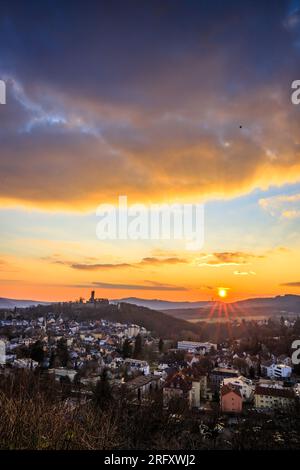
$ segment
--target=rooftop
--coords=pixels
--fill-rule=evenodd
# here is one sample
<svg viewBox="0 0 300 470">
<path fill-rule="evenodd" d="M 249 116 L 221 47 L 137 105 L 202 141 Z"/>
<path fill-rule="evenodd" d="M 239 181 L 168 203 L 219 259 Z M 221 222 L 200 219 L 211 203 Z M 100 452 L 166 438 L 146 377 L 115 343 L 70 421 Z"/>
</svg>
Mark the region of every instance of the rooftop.
<svg viewBox="0 0 300 470">
<path fill-rule="evenodd" d="M 265 387 L 257 386 L 255 390 L 255 394 L 258 395 L 269 396 L 287 398 L 295 398 L 295 394 L 294 390 L 287 388 L 281 388 Z"/>
<path fill-rule="evenodd" d="M 135 389 L 143 386 L 146 385 L 151 382 L 156 381 L 156 382 L 160 380 L 160 377 L 158 376 L 152 375 L 148 375 L 146 376 L 142 375 L 137 377 L 126 382 L 126 386 L 130 388 L 131 389 Z"/>
<path fill-rule="evenodd" d="M 222 367 L 218 367 L 214 369 L 213 368 L 212 374 L 220 375 L 223 374 L 232 374 L 232 375 L 237 377 L 239 376 L 239 372 L 237 370 L 233 369 L 226 368 Z"/>
<path fill-rule="evenodd" d="M 227 384 L 228 385 L 223 385 L 221 389 L 221 395 L 223 396 L 229 393 L 234 393 L 241 398 L 241 396 L 240 392 L 237 387 L 235 387 L 231 385 Z"/>
</svg>

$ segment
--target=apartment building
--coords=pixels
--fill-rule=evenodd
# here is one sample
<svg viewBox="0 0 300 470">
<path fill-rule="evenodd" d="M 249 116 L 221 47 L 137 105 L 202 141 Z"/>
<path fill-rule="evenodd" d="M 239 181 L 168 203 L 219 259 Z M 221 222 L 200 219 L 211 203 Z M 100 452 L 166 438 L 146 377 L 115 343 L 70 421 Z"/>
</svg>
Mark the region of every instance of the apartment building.
<svg viewBox="0 0 300 470">
<path fill-rule="evenodd" d="M 255 400 L 255 407 L 259 409 L 267 409 L 292 408 L 295 403 L 295 393 L 293 389 L 289 388 L 269 386 L 262 386 L 258 385 L 255 390 L 254 398 Z"/>
<path fill-rule="evenodd" d="M 224 379 L 229 378 L 238 378 L 240 374 L 237 370 L 226 368 L 220 367 L 214 368 L 210 375 L 210 382 L 211 390 L 214 392 L 219 392 L 221 383 L 222 383 Z"/>
<path fill-rule="evenodd" d="M 215 344 L 207 342 L 185 341 L 178 341 L 177 345 L 177 349 L 182 350 L 189 351 L 193 352 L 198 351 L 204 354 L 211 351 L 211 349 L 217 349 L 217 344 Z"/>
<path fill-rule="evenodd" d="M 267 368 L 267 375 L 269 378 L 280 379 L 288 378 L 290 377 L 292 372 L 292 368 L 289 366 L 285 364 L 273 364 L 268 367 Z"/>
</svg>

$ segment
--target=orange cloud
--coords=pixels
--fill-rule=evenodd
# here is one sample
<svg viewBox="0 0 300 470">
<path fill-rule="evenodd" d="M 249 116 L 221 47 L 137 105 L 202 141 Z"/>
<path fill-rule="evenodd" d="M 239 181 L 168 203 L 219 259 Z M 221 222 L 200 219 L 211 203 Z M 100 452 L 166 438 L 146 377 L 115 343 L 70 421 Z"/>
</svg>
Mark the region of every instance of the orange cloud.
<svg viewBox="0 0 300 470">
<path fill-rule="evenodd" d="M 157 101 L 149 114 L 135 105 L 108 103 L 104 104 L 100 98 L 90 100 L 77 98 L 72 105 L 72 95 L 47 89 L 47 96 L 52 97 L 52 112 L 43 107 L 43 94 L 36 103 L 30 96 L 10 96 L 11 110 L 7 104 L 7 117 L 3 114 L 2 130 L 6 137 L 1 144 L 0 169 L 1 178 L 0 204 L 38 206 L 49 209 L 87 210 L 93 209 L 103 202 L 115 202 L 119 194 L 126 194 L 134 201 L 197 200 L 216 197 L 229 197 L 246 193 L 256 187 L 262 188 L 300 180 L 300 166 L 298 138 L 300 126 L 295 107 L 288 107 L 280 89 L 262 87 L 244 96 L 235 96 L 221 108 L 215 89 L 199 90 L 196 95 L 188 96 L 184 108 L 174 98 L 174 105 L 168 113 Z M 157 94 L 168 92 L 167 83 L 161 82 Z M 24 101 L 30 104 L 24 111 Z M 10 112 L 16 114 L 13 120 Z"/>
<path fill-rule="evenodd" d="M 188 260 L 183 258 L 173 257 L 166 258 L 146 257 L 140 261 L 132 263 L 124 263 L 126 262 L 118 263 L 77 263 L 70 261 L 59 259 L 55 256 L 51 257 L 45 257 L 41 259 L 48 261 L 52 263 L 67 266 L 77 270 L 89 271 L 102 270 L 110 270 L 126 268 L 137 268 L 141 266 L 155 266 L 170 265 L 183 264 L 188 263 Z"/>
<path fill-rule="evenodd" d="M 266 257 L 263 255 L 258 255 L 250 253 L 244 252 L 236 251 L 234 252 L 216 252 L 212 254 L 204 255 L 198 259 L 196 261 L 197 266 L 204 266 L 213 267 L 236 266 L 248 264 L 251 260 Z"/>
</svg>

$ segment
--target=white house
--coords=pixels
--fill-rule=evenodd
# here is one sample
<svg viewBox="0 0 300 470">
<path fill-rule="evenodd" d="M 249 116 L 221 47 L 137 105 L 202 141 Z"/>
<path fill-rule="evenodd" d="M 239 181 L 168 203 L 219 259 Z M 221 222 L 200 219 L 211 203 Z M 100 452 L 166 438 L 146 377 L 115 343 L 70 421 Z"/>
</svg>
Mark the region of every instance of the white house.
<svg viewBox="0 0 300 470">
<path fill-rule="evenodd" d="M 223 379 L 221 386 L 226 385 L 231 385 L 236 389 L 238 389 L 240 393 L 243 400 L 244 401 L 251 401 L 252 397 L 253 398 L 255 387 L 251 380 L 248 379 L 242 376 L 240 376 L 236 378 L 227 378 Z"/>
<path fill-rule="evenodd" d="M 291 367 L 284 364 L 273 364 L 268 367 L 267 368 L 267 376 L 270 378 L 280 379 L 289 378 L 291 375 L 292 371 Z"/>
<path fill-rule="evenodd" d="M 136 336 L 141 333 L 141 328 L 137 325 L 131 324 L 133 325 L 129 325 L 127 329 L 124 331 L 125 335 L 131 338 Z"/>
<path fill-rule="evenodd" d="M 145 375 L 149 375 L 150 373 L 150 367 L 148 363 L 148 362 L 140 360 L 127 358 L 126 360 L 125 358 L 124 365 L 128 367 L 129 367 L 129 369 L 133 371 L 137 371 L 141 372 Z"/>
<path fill-rule="evenodd" d="M 217 349 L 217 345 L 207 342 L 186 341 L 178 341 L 177 345 L 177 349 L 182 350 L 194 352 L 198 350 L 200 352 L 204 354 L 204 353 L 209 352 L 212 348 Z"/>
<path fill-rule="evenodd" d="M 49 369 L 49 373 L 54 373 L 56 381 L 57 380 L 58 380 L 62 377 L 68 377 L 72 383 L 74 379 L 74 378 L 77 373 L 77 371 L 73 369 L 69 369 L 62 367 L 61 368 Z"/>
</svg>

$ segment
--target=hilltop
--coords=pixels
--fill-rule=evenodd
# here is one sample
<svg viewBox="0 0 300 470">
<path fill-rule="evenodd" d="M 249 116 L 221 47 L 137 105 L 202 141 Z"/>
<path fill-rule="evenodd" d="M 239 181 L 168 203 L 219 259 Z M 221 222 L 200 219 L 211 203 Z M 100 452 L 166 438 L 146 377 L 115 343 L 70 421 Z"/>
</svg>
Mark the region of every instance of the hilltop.
<svg viewBox="0 0 300 470">
<path fill-rule="evenodd" d="M 156 336 L 161 337 L 177 339 L 178 338 L 195 339 L 199 337 L 200 327 L 192 324 L 182 319 L 177 319 L 161 312 L 130 304 L 122 303 L 118 306 L 114 304 L 110 304 L 102 306 L 97 306 L 90 308 L 84 305 L 78 305 L 66 303 L 58 304 L 51 304 L 51 311 L 55 314 L 60 314 L 66 318 L 72 318 L 76 320 L 96 320 L 103 319 L 121 323 L 136 324 L 144 327 Z M 23 316 L 34 317 L 42 316 L 49 312 L 49 306 L 43 305 L 28 307 L 22 311 Z"/>
</svg>

